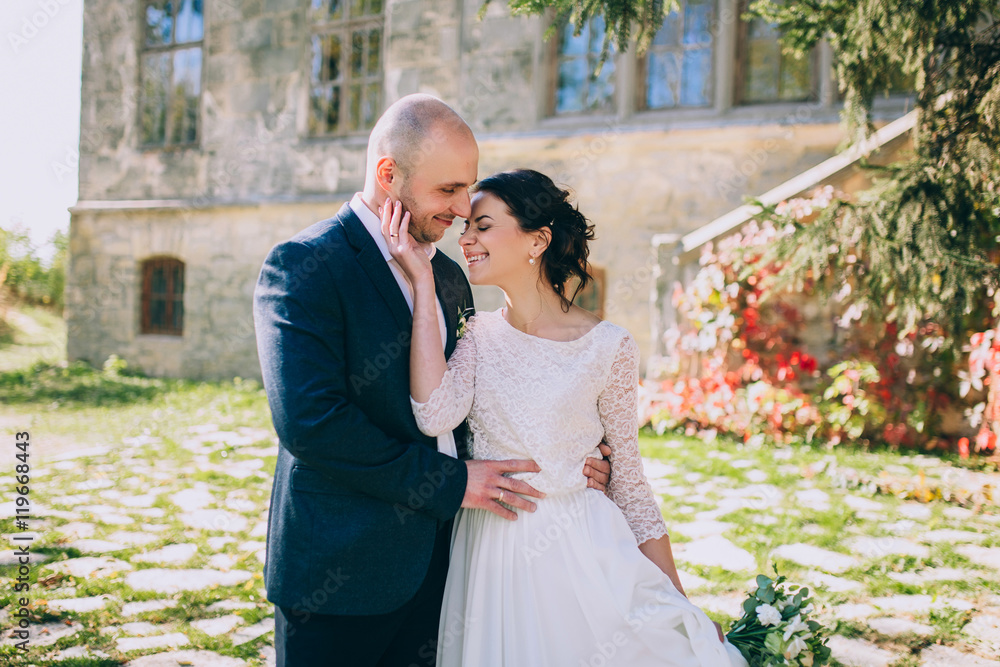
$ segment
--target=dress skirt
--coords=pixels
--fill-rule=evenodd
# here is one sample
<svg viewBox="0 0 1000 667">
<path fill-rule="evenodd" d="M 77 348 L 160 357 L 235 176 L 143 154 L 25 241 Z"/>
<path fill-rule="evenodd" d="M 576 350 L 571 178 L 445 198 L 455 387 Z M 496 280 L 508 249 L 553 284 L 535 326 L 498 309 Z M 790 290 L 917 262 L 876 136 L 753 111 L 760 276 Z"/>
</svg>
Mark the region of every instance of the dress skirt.
<svg viewBox="0 0 1000 667">
<path fill-rule="evenodd" d="M 677 590 L 668 577 L 639 551 L 632 533 L 620 509 L 600 491 L 584 488 L 538 499 L 535 513 L 519 511 L 517 521 L 510 521 L 484 510 L 462 509 L 457 517 L 439 630 L 437 667 L 692 667 L 746 667 L 746 663 L 734 645 L 721 643 L 712 621 Z"/>
</svg>

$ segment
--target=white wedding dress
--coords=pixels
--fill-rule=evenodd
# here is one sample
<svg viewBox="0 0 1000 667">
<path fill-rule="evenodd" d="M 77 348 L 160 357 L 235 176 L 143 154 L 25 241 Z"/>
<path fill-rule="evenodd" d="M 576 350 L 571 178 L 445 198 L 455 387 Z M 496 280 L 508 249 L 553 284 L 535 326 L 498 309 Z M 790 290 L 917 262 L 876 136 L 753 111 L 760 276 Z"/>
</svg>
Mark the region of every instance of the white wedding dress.
<svg viewBox="0 0 1000 667">
<path fill-rule="evenodd" d="M 721 643 L 710 619 L 676 590 L 667 576 L 640 552 L 636 544 L 667 534 L 661 512 L 644 475 L 637 440 L 638 347 L 628 331 L 603 321 L 578 340 L 563 342 L 534 337 L 514 328 L 496 311 L 474 315 L 451 358 L 444 379 L 425 404 L 412 403 L 418 426 L 429 436 L 448 431 L 468 417 L 472 435 L 471 453 L 475 459 L 532 459 L 542 472 L 513 474 L 547 494 L 534 513 L 519 511 L 515 522 L 486 511 L 464 509 L 457 515 L 438 640 L 438 667 L 588 667 L 619 665 L 626 667 L 743 667 L 747 664 L 733 645 Z M 582 467 L 603 437 L 612 450 L 612 475 L 607 495 L 587 487 Z"/>
</svg>

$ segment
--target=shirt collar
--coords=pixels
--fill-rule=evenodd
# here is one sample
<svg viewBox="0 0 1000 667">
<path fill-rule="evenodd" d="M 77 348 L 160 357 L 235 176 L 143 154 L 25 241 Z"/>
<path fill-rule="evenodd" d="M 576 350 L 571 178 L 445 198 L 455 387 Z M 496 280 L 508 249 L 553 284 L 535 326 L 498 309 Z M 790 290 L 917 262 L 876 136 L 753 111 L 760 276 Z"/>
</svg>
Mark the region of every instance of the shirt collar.
<svg viewBox="0 0 1000 667">
<path fill-rule="evenodd" d="M 352 210 L 358 217 L 375 242 L 385 260 L 388 262 L 392 260 L 386 241 L 381 232 L 381 220 L 378 214 L 372 211 L 365 202 L 360 193 L 356 193 L 349 204 Z M 429 255 L 432 259 L 436 251 L 436 247 L 431 243 Z"/>
</svg>

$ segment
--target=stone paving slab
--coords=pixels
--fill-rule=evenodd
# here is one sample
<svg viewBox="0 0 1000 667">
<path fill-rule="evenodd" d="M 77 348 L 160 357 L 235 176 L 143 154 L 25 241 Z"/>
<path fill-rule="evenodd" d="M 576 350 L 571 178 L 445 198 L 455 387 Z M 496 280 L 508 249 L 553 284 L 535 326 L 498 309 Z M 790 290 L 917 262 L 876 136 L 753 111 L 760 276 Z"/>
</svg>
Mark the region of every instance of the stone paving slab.
<svg viewBox="0 0 1000 667">
<path fill-rule="evenodd" d="M 274 630 L 274 617 L 268 617 L 255 624 L 238 629 L 233 633 L 232 642 L 234 646 L 240 645 L 249 642 Z"/>
<path fill-rule="evenodd" d="M 243 624 L 244 620 L 240 616 L 233 614 L 229 614 L 223 616 L 192 621 L 190 625 L 196 629 L 210 636 L 217 636 L 227 634 L 239 625 Z"/>
<path fill-rule="evenodd" d="M 996 570 L 1000 570 L 1000 547 L 994 547 L 990 548 L 973 545 L 963 545 L 956 548 L 956 551 L 978 565 Z"/>
<path fill-rule="evenodd" d="M 974 605 L 968 601 L 947 597 L 942 597 L 927 595 L 895 595 L 893 596 L 884 596 L 872 598 L 869 603 L 882 610 L 913 614 L 924 614 L 932 610 L 939 610 L 947 608 L 963 611 L 973 610 Z"/>
<path fill-rule="evenodd" d="M 975 615 L 965 627 L 961 630 L 968 636 L 982 644 L 984 648 L 996 657 L 1000 657 L 1000 615 L 990 614 L 983 614 Z"/>
<path fill-rule="evenodd" d="M 829 637 L 828 645 L 834 658 L 847 667 L 889 667 L 896 659 L 896 654 L 881 648 L 867 640 L 837 636 Z"/>
<path fill-rule="evenodd" d="M 196 544 L 171 544 L 156 550 L 138 554 L 132 557 L 132 562 L 143 562 L 161 564 L 180 564 L 188 562 L 194 557 L 198 549 Z"/>
<path fill-rule="evenodd" d="M 47 646 L 55 643 L 59 640 L 65 637 L 72 636 L 83 629 L 83 625 L 79 623 L 75 622 L 68 623 L 64 622 L 49 622 L 33 625 L 31 629 L 32 634 L 31 639 L 31 646 Z M 21 640 L 15 637 L 10 637 L 5 630 L 3 641 L 4 644 L 12 644 Z"/>
<path fill-rule="evenodd" d="M 921 651 L 920 662 L 921 667 L 996 667 L 996 662 L 982 657 L 960 651 L 951 647 L 939 645 L 935 645 Z"/>
<path fill-rule="evenodd" d="M 118 650 L 124 653 L 135 650 L 144 650 L 160 648 L 171 648 L 185 646 L 190 643 L 186 635 L 182 633 L 172 633 L 168 634 L 143 637 L 128 637 L 118 639 L 116 643 Z"/>
<path fill-rule="evenodd" d="M 901 583 L 915 585 L 943 581 L 964 581 L 977 578 L 979 576 L 976 572 L 964 569 L 948 568 L 929 568 L 924 570 L 916 571 L 892 572 L 888 573 L 889 578 Z"/>
<path fill-rule="evenodd" d="M 926 636 L 934 633 L 934 628 L 928 625 L 899 618 L 872 618 L 867 621 L 869 627 L 881 634 L 893 637 L 909 634 L 914 634 L 920 636 Z"/>
<path fill-rule="evenodd" d="M 677 544 L 674 548 L 675 553 L 680 560 L 698 565 L 717 566 L 732 572 L 751 571 L 757 568 L 756 561 L 753 555 L 721 536 L 715 535 L 690 542 Z"/>
<path fill-rule="evenodd" d="M 127 603 L 122 606 L 122 614 L 126 616 L 134 616 L 134 615 L 176 607 L 178 603 L 176 600 L 168 599 L 162 599 L 158 600 L 153 600 Z"/>
<path fill-rule="evenodd" d="M 120 625 L 118 628 L 108 628 L 108 630 L 117 630 L 124 634 L 132 636 L 149 636 L 158 634 L 162 634 L 163 628 L 152 623 L 141 621 L 136 622 L 131 622 Z"/>
<path fill-rule="evenodd" d="M 128 662 L 125 667 L 242 667 L 246 665 L 245 661 L 235 658 L 221 655 L 208 651 L 183 650 L 173 652 L 150 655 Z"/>
<path fill-rule="evenodd" d="M 58 611 L 69 611 L 79 613 L 93 611 L 106 607 L 108 602 L 107 596 L 95 596 L 88 597 L 48 600 L 48 607 L 53 610 Z"/>
<path fill-rule="evenodd" d="M 850 541 L 851 550 L 866 559 L 875 559 L 898 555 L 913 556 L 917 558 L 929 558 L 930 552 L 928 547 L 900 537 L 860 537 Z"/>
<path fill-rule="evenodd" d="M 251 573 L 243 570 L 232 570 L 227 572 L 205 569 L 169 569 L 155 568 L 141 570 L 130 573 L 126 578 L 126 584 L 136 590 L 144 590 L 165 593 L 174 593 L 182 591 L 199 590 L 215 585 L 222 586 L 232 586 L 243 582 L 251 578 Z"/>
<path fill-rule="evenodd" d="M 818 569 L 831 574 L 839 574 L 858 564 L 857 558 L 804 543 L 797 543 L 780 546 L 772 552 L 772 556 L 776 556 L 809 567 Z"/>
</svg>

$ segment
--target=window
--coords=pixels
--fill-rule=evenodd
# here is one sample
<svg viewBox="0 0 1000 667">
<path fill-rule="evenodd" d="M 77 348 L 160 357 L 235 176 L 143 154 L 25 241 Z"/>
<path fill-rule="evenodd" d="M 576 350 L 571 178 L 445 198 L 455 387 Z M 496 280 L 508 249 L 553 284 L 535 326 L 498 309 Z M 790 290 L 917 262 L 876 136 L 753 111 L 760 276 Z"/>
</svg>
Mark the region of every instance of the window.
<svg viewBox="0 0 1000 667">
<path fill-rule="evenodd" d="M 314 28 L 311 43 L 311 80 L 308 129 L 311 136 L 326 136 L 347 134 L 369 130 L 377 120 L 382 105 L 382 78 L 383 0 L 312 0 L 311 18 Z"/>
<path fill-rule="evenodd" d="M 599 74 L 594 74 L 599 61 L 605 30 L 603 17 L 595 17 L 582 27 L 579 35 L 574 35 L 575 28 L 568 23 L 561 31 L 556 62 L 556 75 L 557 79 L 553 112 L 557 115 L 599 111 L 612 111 L 614 106 L 614 80 L 615 68 L 613 47 Z"/>
<path fill-rule="evenodd" d="M 715 0 L 688 0 L 682 4 L 681 12 L 674 11 L 670 13 L 653 39 L 644 61 L 644 84 L 641 91 L 640 108 L 651 109 L 666 109 L 682 107 L 704 107 L 713 105 L 713 24 L 715 17 Z"/>
<path fill-rule="evenodd" d="M 746 104 L 791 101 L 808 101 L 816 98 L 816 67 L 815 58 L 811 56 L 800 58 L 782 52 L 777 28 L 756 17 L 748 23 L 741 23 L 742 35 L 739 62 L 743 74 L 737 78 L 740 83 L 739 102 Z"/>
<path fill-rule="evenodd" d="M 146 0 L 145 7 L 143 45 L 141 60 L 140 136 L 142 144 L 149 147 L 193 144 L 197 142 L 202 63 L 202 42 L 204 29 L 203 0 Z"/>
<path fill-rule="evenodd" d="M 184 263 L 174 258 L 153 258 L 142 263 L 141 334 L 163 334 L 180 336 L 183 332 Z"/>
</svg>

